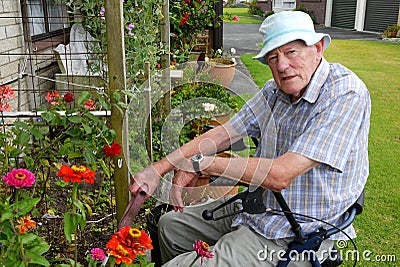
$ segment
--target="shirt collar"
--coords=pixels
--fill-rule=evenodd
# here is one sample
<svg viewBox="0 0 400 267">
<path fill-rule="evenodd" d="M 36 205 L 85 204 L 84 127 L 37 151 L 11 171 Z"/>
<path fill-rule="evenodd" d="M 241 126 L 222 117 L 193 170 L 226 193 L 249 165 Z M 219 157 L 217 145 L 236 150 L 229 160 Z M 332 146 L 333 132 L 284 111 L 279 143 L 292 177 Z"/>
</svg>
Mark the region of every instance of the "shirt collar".
<svg viewBox="0 0 400 267">
<path fill-rule="evenodd" d="M 293 103 L 290 102 L 290 96 L 286 94 L 281 90 L 277 90 L 278 94 L 278 96 L 282 101 L 287 103 L 288 104 L 295 104 L 302 100 L 303 99 L 308 102 L 311 103 L 315 103 L 317 100 L 320 94 L 321 89 L 327 78 L 329 74 L 330 67 L 328 62 L 323 58 L 322 58 L 321 62 L 312 77 L 302 97 L 295 102 Z M 278 89 L 277 84 L 275 89 Z"/>
<path fill-rule="evenodd" d="M 329 74 L 330 66 L 329 68 L 329 64 L 323 57 L 321 61 L 321 62 L 311 79 L 303 95 L 300 99 L 303 99 L 310 103 L 315 103 L 320 95 L 321 89 L 327 78 Z"/>
</svg>

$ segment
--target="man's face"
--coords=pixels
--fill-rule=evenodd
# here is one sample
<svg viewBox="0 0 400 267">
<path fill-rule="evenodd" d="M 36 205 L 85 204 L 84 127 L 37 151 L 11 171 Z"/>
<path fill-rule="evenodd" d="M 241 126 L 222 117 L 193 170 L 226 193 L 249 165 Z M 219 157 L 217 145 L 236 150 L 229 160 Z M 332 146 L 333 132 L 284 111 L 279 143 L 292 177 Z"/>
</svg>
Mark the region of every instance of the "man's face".
<svg viewBox="0 0 400 267">
<path fill-rule="evenodd" d="M 323 55 L 323 39 L 314 45 L 308 46 L 302 41 L 297 40 L 284 45 L 270 52 L 266 56 L 266 60 L 272 72 L 275 81 L 281 90 L 287 94 L 291 95 L 293 102 L 301 97 L 305 90 L 320 62 Z"/>
</svg>

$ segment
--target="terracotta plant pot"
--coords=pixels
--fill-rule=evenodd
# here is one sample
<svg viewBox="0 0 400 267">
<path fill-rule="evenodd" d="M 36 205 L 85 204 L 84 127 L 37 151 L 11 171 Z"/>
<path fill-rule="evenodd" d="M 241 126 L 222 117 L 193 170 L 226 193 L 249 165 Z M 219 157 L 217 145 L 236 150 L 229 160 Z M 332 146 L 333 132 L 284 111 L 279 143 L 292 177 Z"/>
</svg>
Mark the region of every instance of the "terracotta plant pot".
<svg viewBox="0 0 400 267">
<path fill-rule="evenodd" d="M 228 113 L 223 113 L 225 114 L 221 114 L 215 115 L 213 119 L 205 119 L 200 121 L 200 124 L 194 123 L 193 122 L 191 126 L 193 130 L 193 132 L 188 135 L 191 139 L 192 139 L 199 135 L 204 133 L 205 131 L 202 127 L 207 125 L 214 126 L 218 126 L 223 124 L 229 121 L 230 117 L 230 114 Z"/>
<path fill-rule="evenodd" d="M 225 87 L 229 87 L 234 77 L 235 72 L 236 62 L 232 62 L 234 63 L 228 65 L 224 64 L 219 64 L 212 62 L 210 64 L 210 68 L 209 73 L 212 79 L 216 82 L 220 82 L 221 85 Z"/>
</svg>

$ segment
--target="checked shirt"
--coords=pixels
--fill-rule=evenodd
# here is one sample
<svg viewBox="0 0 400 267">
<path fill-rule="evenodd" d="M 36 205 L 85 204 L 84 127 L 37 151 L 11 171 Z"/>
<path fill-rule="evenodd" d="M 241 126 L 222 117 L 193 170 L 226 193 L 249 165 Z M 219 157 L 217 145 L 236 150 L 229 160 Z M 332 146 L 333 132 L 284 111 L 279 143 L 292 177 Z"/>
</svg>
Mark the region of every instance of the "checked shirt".
<svg viewBox="0 0 400 267">
<path fill-rule="evenodd" d="M 231 123 L 239 134 L 252 136 L 260 141 L 254 156 L 259 157 L 275 158 L 289 151 L 299 154 L 321 163 L 306 173 L 297 177 L 292 184 L 281 192 L 293 212 L 313 217 L 338 226 L 343 220 L 343 214 L 357 199 L 364 187 L 369 173 L 368 154 L 368 139 L 370 112 L 370 99 L 368 91 L 364 83 L 352 72 L 340 64 L 330 64 L 323 58 L 321 63 L 303 95 L 298 101 L 291 103 L 289 97 L 280 90 L 274 80 L 269 80 L 259 92 L 231 119 Z M 265 211 L 265 213 L 253 215 L 245 213 L 238 215 L 232 226 L 245 225 L 267 238 L 275 239 L 293 236 L 290 225 L 284 215 Z M 331 228 L 325 224 L 305 217 L 295 215 L 305 234 L 315 231 L 320 227 Z M 265 205 L 273 209 L 281 209 L 270 190 L 265 190 L 264 197 Z M 355 237 L 354 227 L 350 227 L 345 230 L 350 237 Z M 341 233 L 337 233 L 331 239 L 342 239 L 346 237 Z"/>
</svg>

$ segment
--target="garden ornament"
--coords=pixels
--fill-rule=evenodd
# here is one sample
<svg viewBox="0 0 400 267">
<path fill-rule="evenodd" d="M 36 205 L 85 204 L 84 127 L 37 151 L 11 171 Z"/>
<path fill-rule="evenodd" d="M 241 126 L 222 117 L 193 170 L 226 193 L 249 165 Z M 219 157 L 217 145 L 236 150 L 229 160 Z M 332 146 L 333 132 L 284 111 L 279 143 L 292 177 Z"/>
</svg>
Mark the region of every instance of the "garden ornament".
<svg viewBox="0 0 400 267">
<path fill-rule="evenodd" d="M 308 45 L 312 45 L 318 42 L 324 37 L 324 50 L 330 45 L 331 39 L 328 34 L 318 33 L 315 32 L 313 21 L 309 15 L 301 11 L 282 11 L 284 12 L 277 13 L 266 18 L 260 26 L 259 31 L 263 37 L 263 43 L 262 50 L 252 59 L 256 59 L 265 64 L 267 64 L 265 57 L 269 52 L 281 46 L 296 40 L 303 40 Z"/>
</svg>

